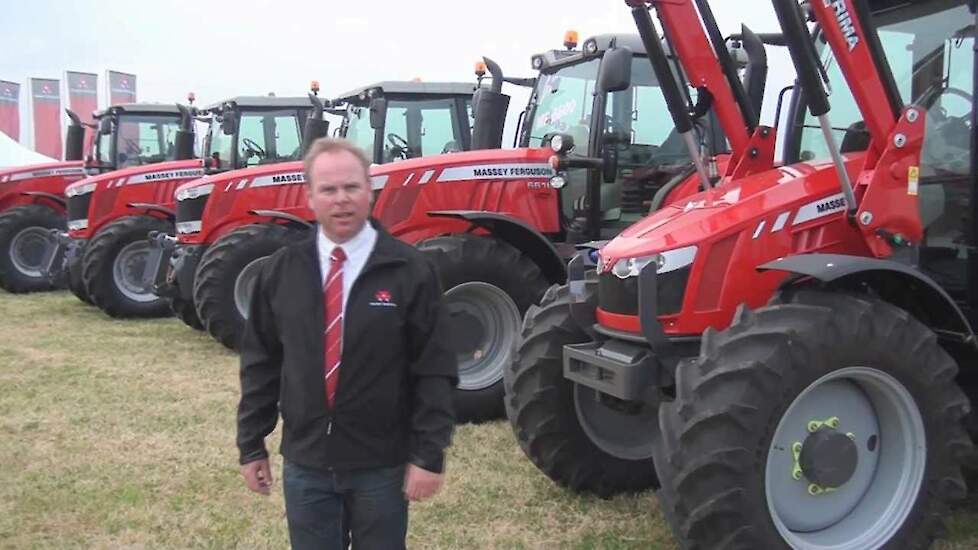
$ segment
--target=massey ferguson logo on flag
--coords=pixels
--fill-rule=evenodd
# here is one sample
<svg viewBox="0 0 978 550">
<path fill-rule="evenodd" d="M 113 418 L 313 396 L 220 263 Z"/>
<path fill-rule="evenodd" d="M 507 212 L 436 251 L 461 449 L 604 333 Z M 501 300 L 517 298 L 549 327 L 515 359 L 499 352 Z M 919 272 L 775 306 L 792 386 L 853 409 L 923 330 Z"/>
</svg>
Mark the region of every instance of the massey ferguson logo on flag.
<svg viewBox="0 0 978 550">
<path fill-rule="evenodd" d="M 3 132 L 15 141 L 19 141 L 20 137 L 20 123 L 19 108 L 20 84 L 0 80 L 0 132 Z"/>
<path fill-rule="evenodd" d="M 110 70 L 106 72 L 109 86 L 110 105 L 115 105 L 136 102 L 136 76 L 131 74 L 123 73 Z"/>
<path fill-rule="evenodd" d="M 92 113 L 98 108 L 97 91 L 97 74 L 66 71 L 66 80 L 67 84 L 69 109 L 76 113 L 83 121 L 93 123 Z"/>
<path fill-rule="evenodd" d="M 34 133 L 34 150 L 44 155 L 58 159 L 62 158 L 62 138 L 61 129 L 62 123 L 60 89 L 60 81 L 55 79 L 47 79 L 31 78 L 30 82 L 31 96 L 31 105 Z"/>
</svg>

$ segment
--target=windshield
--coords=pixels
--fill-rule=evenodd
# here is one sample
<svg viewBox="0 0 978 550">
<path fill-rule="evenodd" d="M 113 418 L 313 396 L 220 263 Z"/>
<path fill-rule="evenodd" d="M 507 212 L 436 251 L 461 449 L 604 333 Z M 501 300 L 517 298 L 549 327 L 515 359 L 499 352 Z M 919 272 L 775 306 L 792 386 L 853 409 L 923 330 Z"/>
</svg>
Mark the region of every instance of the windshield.
<svg viewBox="0 0 978 550">
<path fill-rule="evenodd" d="M 971 52 L 973 41 L 970 23 L 971 17 L 965 5 L 937 12 L 926 5 L 917 5 L 880 14 L 875 18 L 881 43 L 903 101 L 918 105 L 927 110 L 927 126 L 922 163 L 922 175 L 929 171 L 946 170 L 967 172 L 966 155 L 960 156 L 957 168 L 940 159 L 946 155 L 945 147 L 934 147 L 938 136 L 931 130 L 950 117 L 958 118 L 971 112 Z M 817 45 L 823 49 L 822 60 L 833 88 L 829 118 L 843 152 L 867 148 L 868 137 L 862 129 L 862 117 L 831 51 L 821 40 Z M 829 153 L 816 121 L 806 109 L 798 154 L 800 161 L 829 157 Z M 967 135 L 959 146 L 968 148 Z M 935 162 L 942 162 L 946 166 L 935 166 Z"/>
<path fill-rule="evenodd" d="M 206 145 L 206 153 L 207 157 L 212 159 L 214 168 L 223 169 L 229 169 L 232 167 L 227 163 L 231 162 L 234 138 L 233 134 L 225 134 L 221 126 L 224 117 L 216 114 L 211 120 L 209 131 L 208 130 L 209 139 Z"/>
<path fill-rule="evenodd" d="M 459 111 L 456 107 L 456 98 L 449 97 L 436 99 L 392 99 L 388 101 L 384 132 L 383 157 L 380 162 L 384 163 L 411 158 L 461 151 L 464 141 L 462 135 L 469 132 L 468 111 L 471 107 L 471 98 L 464 98 L 464 120 L 460 120 Z M 373 153 L 375 131 L 370 125 L 368 108 L 351 106 L 347 110 L 346 137 L 369 154 Z"/>
<path fill-rule="evenodd" d="M 586 144 L 594 87 L 600 59 L 595 58 L 584 62 L 562 67 L 554 72 L 540 75 L 533 93 L 537 107 L 531 111 L 532 118 L 525 123 L 529 129 L 529 147 L 542 147 L 545 134 L 558 133 L 570 134 L 577 144 Z"/>
<path fill-rule="evenodd" d="M 238 169 L 258 165 L 301 159 L 301 138 L 300 123 L 297 111 L 286 109 L 272 111 L 244 111 L 240 113 L 237 131 L 237 141 L 234 135 L 225 134 L 221 127 L 223 116 L 216 116 L 212 119 L 209 132 L 210 136 L 206 155 L 212 159 L 213 166 L 222 169 Z"/>
<path fill-rule="evenodd" d="M 116 120 L 115 131 L 116 135 L 115 160 L 114 165 L 117 169 L 174 160 L 176 155 L 175 141 L 180 122 L 180 115 L 144 115 L 120 113 Z"/>
</svg>

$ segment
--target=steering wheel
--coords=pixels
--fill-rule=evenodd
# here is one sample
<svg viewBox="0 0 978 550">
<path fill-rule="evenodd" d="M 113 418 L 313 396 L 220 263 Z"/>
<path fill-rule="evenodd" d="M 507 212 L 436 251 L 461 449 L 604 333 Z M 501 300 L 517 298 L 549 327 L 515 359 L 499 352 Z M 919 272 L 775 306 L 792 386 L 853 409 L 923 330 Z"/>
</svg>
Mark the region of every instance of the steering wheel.
<svg viewBox="0 0 978 550">
<path fill-rule="evenodd" d="M 250 153 L 249 158 L 253 154 L 263 158 L 267 157 L 267 154 L 263 148 L 255 142 L 249 138 L 242 138 L 241 140 L 246 149 Z"/>
<path fill-rule="evenodd" d="M 406 151 L 409 147 L 407 140 L 400 136 L 394 133 L 388 133 L 386 137 L 388 141 L 392 146 Z"/>
</svg>

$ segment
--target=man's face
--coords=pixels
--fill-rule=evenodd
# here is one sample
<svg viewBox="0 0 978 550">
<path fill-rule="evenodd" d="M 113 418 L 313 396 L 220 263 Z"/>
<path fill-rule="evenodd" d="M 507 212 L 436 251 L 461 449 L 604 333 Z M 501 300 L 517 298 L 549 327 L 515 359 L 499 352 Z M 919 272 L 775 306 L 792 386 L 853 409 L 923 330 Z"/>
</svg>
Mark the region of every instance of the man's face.
<svg viewBox="0 0 978 550">
<path fill-rule="evenodd" d="M 308 202 L 324 232 L 335 243 L 344 243 L 358 233 L 370 214 L 371 191 L 369 182 L 364 173 L 363 167 L 355 156 L 349 152 L 340 150 L 321 154 L 316 157 L 311 167 Z"/>
</svg>

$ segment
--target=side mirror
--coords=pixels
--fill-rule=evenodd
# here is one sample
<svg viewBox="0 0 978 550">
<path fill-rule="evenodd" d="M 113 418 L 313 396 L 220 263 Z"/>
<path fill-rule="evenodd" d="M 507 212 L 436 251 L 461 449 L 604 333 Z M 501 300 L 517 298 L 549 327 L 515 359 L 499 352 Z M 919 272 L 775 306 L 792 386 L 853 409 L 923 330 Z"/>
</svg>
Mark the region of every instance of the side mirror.
<svg viewBox="0 0 978 550">
<path fill-rule="evenodd" d="M 111 116 L 107 115 L 99 119 L 98 126 L 98 131 L 100 135 L 108 135 L 112 133 L 112 120 Z"/>
<path fill-rule="evenodd" d="M 606 51 L 603 57 L 597 78 L 597 88 L 603 92 L 614 92 L 629 89 L 631 80 L 632 51 L 625 47 L 616 47 Z"/>
<path fill-rule="evenodd" d="M 370 126 L 374 129 L 382 129 L 385 123 L 387 108 L 387 100 L 384 98 L 375 98 L 371 100 L 369 108 L 370 118 Z"/>
<path fill-rule="evenodd" d="M 228 109 L 223 112 L 223 115 L 221 121 L 221 128 L 224 135 L 233 135 L 237 132 L 238 126 L 238 113 L 234 110 Z"/>
</svg>

